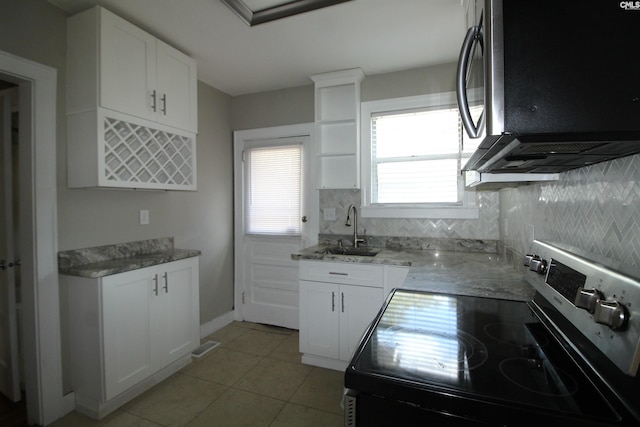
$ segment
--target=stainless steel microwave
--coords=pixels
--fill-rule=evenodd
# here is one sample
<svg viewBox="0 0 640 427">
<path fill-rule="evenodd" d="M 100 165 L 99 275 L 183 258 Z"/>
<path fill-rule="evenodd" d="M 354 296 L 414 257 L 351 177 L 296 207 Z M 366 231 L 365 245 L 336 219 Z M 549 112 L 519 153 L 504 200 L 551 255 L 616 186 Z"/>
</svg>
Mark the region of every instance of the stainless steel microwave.
<svg viewBox="0 0 640 427">
<path fill-rule="evenodd" d="M 640 152 L 640 1 L 609 0 L 471 0 L 469 26 L 461 51 L 458 65 L 457 86 L 458 102 L 465 129 L 471 138 L 481 138 L 478 149 L 464 166 L 465 170 L 499 173 L 551 173 L 564 171 Z M 470 106 L 481 105 L 484 110 L 478 119 L 471 118 Z"/>
</svg>

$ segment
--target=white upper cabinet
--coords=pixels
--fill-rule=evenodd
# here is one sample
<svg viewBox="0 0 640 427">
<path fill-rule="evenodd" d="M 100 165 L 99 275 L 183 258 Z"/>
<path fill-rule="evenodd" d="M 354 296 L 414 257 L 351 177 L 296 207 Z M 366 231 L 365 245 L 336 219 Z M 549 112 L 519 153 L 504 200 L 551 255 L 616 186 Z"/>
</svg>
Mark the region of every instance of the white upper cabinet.
<svg viewBox="0 0 640 427">
<path fill-rule="evenodd" d="M 167 44 L 105 9 L 98 6 L 68 18 L 68 83 L 67 114 L 79 113 L 93 108 L 101 107 L 197 134 L 197 67 L 195 61 Z"/>
<path fill-rule="evenodd" d="M 197 75 L 196 64 L 192 59 L 146 32 L 101 7 L 97 6 L 67 19 L 67 147 L 68 185 L 73 188 L 92 187 L 175 190 L 196 190 Z"/>
<path fill-rule="evenodd" d="M 156 83 L 156 38 L 104 9 L 96 8 L 94 12 L 99 15 L 94 18 L 98 19 L 100 31 L 98 40 L 99 52 L 96 52 L 100 68 L 98 74 L 99 103 L 102 107 L 150 120 L 156 120 L 157 112 L 153 110 L 154 104 L 153 99 Z M 76 38 L 72 43 L 81 41 Z"/>
<path fill-rule="evenodd" d="M 320 189 L 347 189 L 360 188 L 360 146 L 359 135 L 360 101 L 360 83 L 365 76 L 359 68 L 315 75 L 311 77 L 315 84 L 315 117 L 318 145 L 317 157 L 319 174 L 318 181 Z"/>
</svg>

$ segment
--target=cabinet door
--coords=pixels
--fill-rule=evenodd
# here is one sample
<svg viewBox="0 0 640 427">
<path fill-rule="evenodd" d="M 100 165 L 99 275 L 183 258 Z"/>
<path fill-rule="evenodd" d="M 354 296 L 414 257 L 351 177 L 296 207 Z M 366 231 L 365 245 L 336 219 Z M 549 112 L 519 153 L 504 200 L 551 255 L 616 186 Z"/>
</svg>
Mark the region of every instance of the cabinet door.
<svg viewBox="0 0 640 427">
<path fill-rule="evenodd" d="M 157 73 L 158 121 L 167 125 L 179 128 L 193 132 L 197 132 L 197 74 L 195 61 L 167 44 L 157 40 Z"/>
<path fill-rule="evenodd" d="M 341 360 L 349 361 L 363 334 L 382 306 L 383 300 L 383 289 L 358 286 L 342 285 L 340 288 L 340 354 L 339 356 Z"/>
<path fill-rule="evenodd" d="M 153 110 L 154 101 L 152 97 L 156 84 L 155 79 L 156 57 L 156 38 L 108 11 L 101 9 L 100 84 L 100 106 L 149 120 L 155 120 L 156 114 Z M 159 100 L 156 92 L 156 107 Z"/>
<path fill-rule="evenodd" d="M 110 399 L 146 378 L 155 371 L 157 363 L 154 359 L 154 352 L 152 346 L 152 316 L 155 284 L 153 279 L 155 268 L 146 268 L 129 272 L 106 277 L 102 279 L 102 292 L 104 364 L 105 400 Z"/>
<path fill-rule="evenodd" d="M 302 280 L 300 284 L 300 352 L 336 359 L 339 355 L 339 339 L 338 335 L 339 323 L 339 285 L 321 282 L 310 282 Z"/>
<path fill-rule="evenodd" d="M 161 365 L 165 366 L 189 353 L 199 345 L 199 298 L 198 262 L 197 257 L 159 265 L 159 290 L 158 303 L 155 307 L 154 317 L 154 341 L 158 342 L 158 355 L 161 360 Z"/>
</svg>

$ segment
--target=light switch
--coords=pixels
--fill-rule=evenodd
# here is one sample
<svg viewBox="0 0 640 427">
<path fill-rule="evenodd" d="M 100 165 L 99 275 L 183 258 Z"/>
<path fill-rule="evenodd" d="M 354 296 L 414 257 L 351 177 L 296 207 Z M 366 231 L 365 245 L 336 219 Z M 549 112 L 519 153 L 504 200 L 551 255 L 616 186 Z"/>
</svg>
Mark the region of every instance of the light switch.
<svg viewBox="0 0 640 427">
<path fill-rule="evenodd" d="M 149 224 L 149 211 L 147 210 L 140 210 L 139 213 L 139 221 L 141 225 L 145 225 Z"/>
<path fill-rule="evenodd" d="M 335 208 L 323 208 L 323 219 L 327 221 L 335 221 L 336 219 L 336 213 Z"/>
</svg>

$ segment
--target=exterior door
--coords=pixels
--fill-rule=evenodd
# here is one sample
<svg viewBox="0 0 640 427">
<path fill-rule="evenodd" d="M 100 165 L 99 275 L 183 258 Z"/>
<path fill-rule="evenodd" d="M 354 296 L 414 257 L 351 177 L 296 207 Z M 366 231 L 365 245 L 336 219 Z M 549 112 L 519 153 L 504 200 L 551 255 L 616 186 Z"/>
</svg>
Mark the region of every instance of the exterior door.
<svg viewBox="0 0 640 427">
<path fill-rule="evenodd" d="M 315 214 L 317 210 L 317 193 L 311 180 L 310 159 L 312 150 L 310 134 L 279 138 L 259 137 L 273 135 L 274 130 L 240 131 L 235 133 L 235 172 L 236 197 L 235 210 L 236 222 L 235 233 L 236 249 L 235 253 L 236 277 L 236 319 L 296 329 L 299 329 L 299 304 L 298 261 L 291 260 L 291 254 L 317 242 L 317 219 Z M 294 189 L 287 185 L 281 191 L 277 185 L 257 186 L 256 179 L 263 183 L 272 180 L 269 171 L 273 171 L 273 178 L 277 179 L 277 168 L 267 168 L 266 175 L 251 175 L 259 162 L 249 157 L 252 150 L 264 150 L 267 154 L 272 148 L 277 152 L 279 147 L 301 147 L 299 188 Z M 277 204 L 290 196 L 295 190 L 300 194 L 299 208 L 275 206 L 275 213 L 254 212 L 257 198 L 268 197 Z M 266 215 L 271 215 L 276 223 L 283 217 L 289 217 L 291 225 L 270 230 L 271 224 L 267 224 Z M 252 224 L 252 215 L 260 224 Z M 284 130 L 291 132 L 290 126 Z"/>
<path fill-rule="evenodd" d="M 16 263 L 17 255 L 14 246 L 14 230 L 16 229 L 14 219 L 13 174 L 13 157 L 11 115 L 12 110 L 11 91 L 17 95 L 16 89 L 0 93 L 0 164 L 1 168 L 0 177 L 0 320 L 0 392 L 12 401 L 16 402 L 20 400 L 20 387 L 18 349 L 18 336 L 16 290 Z"/>
</svg>

